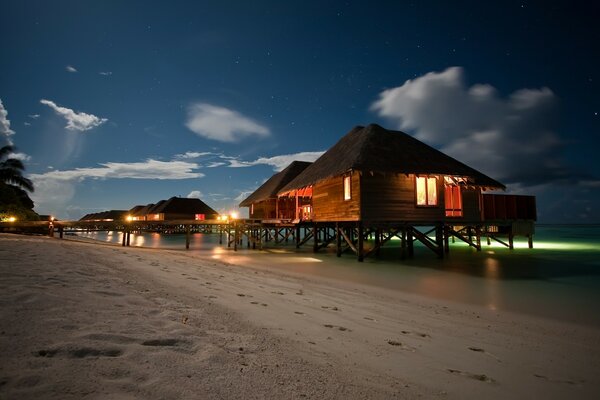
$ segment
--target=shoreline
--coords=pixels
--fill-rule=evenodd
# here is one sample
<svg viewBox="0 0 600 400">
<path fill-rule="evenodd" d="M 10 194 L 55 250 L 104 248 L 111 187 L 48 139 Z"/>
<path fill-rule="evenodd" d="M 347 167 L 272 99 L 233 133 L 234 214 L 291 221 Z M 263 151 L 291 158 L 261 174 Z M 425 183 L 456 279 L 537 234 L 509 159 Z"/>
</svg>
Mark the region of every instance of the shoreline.
<svg viewBox="0 0 600 400">
<path fill-rule="evenodd" d="M 2 350 L 7 356 L 2 363 L 0 393 L 26 398 L 40 393 L 89 390 L 92 395 L 137 398 L 159 398 L 158 393 L 187 397 L 197 388 L 209 398 L 364 398 L 417 397 L 450 398 L 562 397 L 595 398 L 600 392 L 600 384 L 594 379 L 600 365 L 599 329 L 452 302 L 340 280 L 295 274 L 282 269 L 245 267 L 183 251 L 113 246 L 98 246 L 94 243 L 0 234 L 0 257 L 2 261 Z M 175 379 L 165 365 L 179 371 L 186 368 L 195 371 L 193 378 Z M 138 367 L 148 362 L 151 368 L 144 381 Z M 71 378 L 61 374 L 53 376 L 59 365 L 75 375 Z M 69 296 L 50 296 L 48 289 L 68 291 Z M 53 357 L 39 356 L 39 351 L 54 352 Z M 266 376 L 261 366 L 273 367 Z M 109 317 L 110 324 L 98 316 Z"/>
<path fill-rule="evenodd" d="M 437 259 L 425 249 L 420 249 L 415 258 L 402 260 L 391 258 L 368 259 L 363 263 L 356 262 L 355 258 L 345 255 L 338 259 L 332 251 L 322 251 L 316 254 L 308 249 L 297 250 L 291 246 L 270 247 L 262 251 L 239 247 L 237 252 L 216 243 L 216 236 L 198 240 L 201 248 L 191 248 L 134 246 L 142 249 L 182 251 L 207 260 L 215 259 L 235 265 L 277 271 L 298 276 L 312 276 L 317 279 L 345 280 L 349 283 L 362 283 L 387 290 L 403 292 L 464 305 L 482 306 L 488 309 L 527 315 L 600 328 L 600 316 L 593 305 L 600 304 L 600 278 L 597 267 L 590 265 L 590 260 L 600 256 L 600 245 L 583 260 L 567 268 L 563 266 L 573 258 L 568 252 L 545 249 L 538 250 L 485 248 L 479 253 L 460 245 L 452 249 L 448 257 L 443 260 Z M 80 235 L 67 238 L 84 242 L 109 244 L 105 241 Z M 274 263 L 278 265 L 276 269 L 271 268 Z"/>
</svg>

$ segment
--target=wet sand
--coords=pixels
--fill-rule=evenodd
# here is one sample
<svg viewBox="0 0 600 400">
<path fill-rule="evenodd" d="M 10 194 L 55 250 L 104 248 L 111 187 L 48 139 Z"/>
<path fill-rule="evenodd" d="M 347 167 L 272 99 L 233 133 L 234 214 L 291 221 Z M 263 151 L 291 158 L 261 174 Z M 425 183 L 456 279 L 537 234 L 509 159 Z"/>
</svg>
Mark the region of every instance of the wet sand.
<svg viewBox="0 0 600 400">
<path fill-rule="evenodd" d="M 234 265 L 192 252 L 117 247 L 37 237 L 0 235 L 0 398 L 114 398 L 137 399 L 181 398 L 453 398 L 598 398 L 600 385 L 596 378 L 600 365 L 600 331 L 595 328 L 419 295 L 345 280 L 287 271 L 277 265 L 268 268 Z"/>
</svg>

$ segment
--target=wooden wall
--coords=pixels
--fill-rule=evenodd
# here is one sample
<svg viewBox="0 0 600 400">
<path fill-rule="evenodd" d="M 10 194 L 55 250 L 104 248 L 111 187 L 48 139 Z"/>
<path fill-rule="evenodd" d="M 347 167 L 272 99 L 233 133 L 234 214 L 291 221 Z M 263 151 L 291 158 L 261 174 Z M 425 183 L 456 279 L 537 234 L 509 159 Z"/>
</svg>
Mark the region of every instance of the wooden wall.
<svg viewBox="0 0 600 400">
<path fill-rule="evenodd" d="M 368 173 L 364 173 L 361 180 L 362 200 L 362 220 L 367 221 L 429 221 L 433 222 L 444 220 L 445 216 L 444 203 L 443 178 L 437 179 L 438 199 L 438 206 L 417 206 L 415 195 L 415 175 L 397 174 L 376 174 L 372 176 Z"/>
<path fill-rule="evenodd" d="M 482 207 L 480 198 L 481 194 L 481 190 L 474 188 L 461 188 L 462 199 L 463 209 L 463 217 L 456 218 L 454 217 L 448 217 L 445 219 L 449 222 L 455 221 L 474 222 L 478 222 L 482 221 L 482 217 L 481 208 Z"/>
<path fill-rule="evenodd" d="M 313 221 L 319 222 L 332 221 L 358 221 L 360 218 L 360 201 L 361 195 L 360 176 L 358 172 L 352 172 L 351 183 L 351 200 L 344 200 L 343 176 L 339 176 L 327 179 L 320 182 L 313 186 L 313 196 L 312 200 L 313 208 Z"/>
</svg>

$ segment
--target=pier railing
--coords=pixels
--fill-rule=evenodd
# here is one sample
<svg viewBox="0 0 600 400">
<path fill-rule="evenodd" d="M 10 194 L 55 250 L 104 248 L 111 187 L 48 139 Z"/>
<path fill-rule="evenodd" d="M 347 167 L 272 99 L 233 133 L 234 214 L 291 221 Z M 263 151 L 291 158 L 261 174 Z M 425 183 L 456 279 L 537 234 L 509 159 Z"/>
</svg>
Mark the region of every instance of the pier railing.
<svg viewBox="0 0 600 400">
<path fill-rule="evenodd" d="M 483 221 L 513 221 L 524 220 L 537 221 L 536 200 L 535 196 L 514 195 L 494 194 L 483 194 Z"/>
</svg>

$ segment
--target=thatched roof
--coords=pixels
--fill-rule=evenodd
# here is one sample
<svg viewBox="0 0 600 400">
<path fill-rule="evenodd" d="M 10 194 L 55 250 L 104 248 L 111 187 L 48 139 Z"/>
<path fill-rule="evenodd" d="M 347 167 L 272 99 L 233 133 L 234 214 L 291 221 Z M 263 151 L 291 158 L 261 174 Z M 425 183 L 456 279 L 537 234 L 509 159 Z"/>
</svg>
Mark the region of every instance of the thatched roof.
<svg viewBox="0 0 600 400">
<path fill-rule="evenodd" d="M 341 175 L 352 170 L 356 170 L 364 172 L 385 173 L 441 174 L 468 178 L 471 185 L 505 189 L 504 185 L 405 133 L 398 131 L 387 130 L 376 124 L 372 124 L 365 127 L 359 126 L 352 129 L 332 147 L 294 179 L 277 192 L 281 194 L 312 185 L 324 179 Z"/>
<path fill-rule="evenodd" d="M 195 198 L 187 198 L 173 197 L 167 200 L 163 200 L 158 203 L 150 210 L 149 214 L 169 213 L 170 214 L 194 214 L 217 215 L 219 213 L 199 199 Z"/>
<path fill-rule="evenodd" d="M 123 210 L 111 210 L 95 213 L 87 214 L 80 219 L 80 221 L 108 220 L 113 220 L 117 221 L 119 220 L 123 220 L 127 211 Z"/>
<path fill-rule="evenodd" d="M 293 161 L 290 165 L 283 170 L 269 178 L 266 182 L 257 189 L 248 197 L 239 204 L 240 207 L 248 207 L 253 203 L 277 197 L 278 191 L 296 177 L 310 165 L 310 162 L 298 161 Z"/>
</svg>

